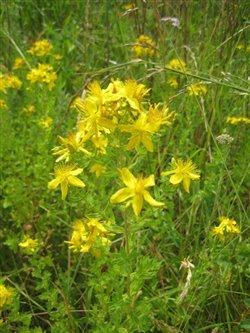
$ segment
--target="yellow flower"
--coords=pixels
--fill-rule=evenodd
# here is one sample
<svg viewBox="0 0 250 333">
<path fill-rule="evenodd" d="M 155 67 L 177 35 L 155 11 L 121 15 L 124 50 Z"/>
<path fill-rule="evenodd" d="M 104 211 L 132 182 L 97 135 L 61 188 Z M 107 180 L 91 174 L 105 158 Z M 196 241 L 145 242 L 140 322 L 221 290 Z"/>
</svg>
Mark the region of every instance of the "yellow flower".
<svg viewBox="0 0 250 333">
<path fill-rule="evenodd" d="M 179 183 L 183 182 L 183 186 L 185 191 L 189 193 L 190 181 L 193 180 L 197 180 L 200 178 L 199 171 L 200 170 L 196 170 L 196 166 L 190 160 L 186 161 L 181 160 L 183 159 L 179 159 L 176 161 L 173 157 L 171 162 L 174 168 L 173 170 L 169 171 L 162 172 L 163 177 L 164 176 L 168 175 L 172 175 L 170 178 L 170 183 L 174 185 L 178 185 Z"/>
<path fill-rule="evenodd" d="M 53 123 L 53 119 L 50 117 L 48 116 L 40 120 L 39 125 L 40 123 L 40 126 L 46 129 L 50 127 L 51 127 L 52 123 Z"/>
<path fill-rule="evenodd" d="M 3 99 L 0 99 L 0 108 L 1 110 L 9 108 L 8 107 L 6 103 Z"/>
<path fill-rule="evenodd" d="M 207 88 L 205 87 L 206 86 L 198 83 L 194 83 L 196 84 L 189 85 L 187 88 L 187 89 L 189 92 L 189 96 L 195 95 L 198 96 L 205 95 L 207 92 Z"/>
<path fill-rule="evenodd" d="M 184 72 L 186 72 L 187 68 L 186 69 L 186 64 L 182 59 L 176 58 L 174 59 L 172 59 L 167 65 L 167 67 Z"/>
<path fill-rule="evenodd" d="M 48 188 L 50 189 L 54 189 L 58 187 L 60 184 L 61 188 L 62 198 L 64 201 L 66 197 L 68 192 L 68 188 L 69 184 L 78 187 L 85 187 L 85 185 L 83 181 L 82 181 L 78 178 L 76 176 L 82 173 L 84 169 L 80 168 L 75 169 L 76 165 L 66 165 L 62 164 L 55 167 L 55 179 L 54 179 L 48 183 Z"/>
<path fill-rule="evenodd" d="M 129 199 L 129 203 L 127 204 L 132 204 L 133 212 L 138 216 L 142 209 L 143 203 L 143 199 L 152 206 L 155 207 L 160 207 L 164 206 L 164 203 L 155 200 L 146 189 L 146 188 L 155 186 L 155 182 L 154 175 L 148 176 L 150 177 L 144 178 L 140 175 L 139 178 L 135 178 L 133 174 L 129 170 L 128 168 L 123 168 L 119 170 L 121 179 L 126 186 L 118 191 L 112 195 L 110 199 L 111 203 L 120 203 Z"/>
<path fill-rule="evenodd" d="M 23 112 L 27 114 L 31 114 L 35 112 L 35 107 L 32 105 L 28 105 L 28 106 L 23 108 L 22 111 Z"/>
<path fill-rule="evenodd" d="M 123 9 L 128 10 L 134 9 L 136 7 L 135 3 L 128 3 L 123 5 Z"/>
<path fill-rule="evenodd" d="M 58 137 L 60 142 L 61 142 L 62 146 L 58 146 L 52 149 L 53 153 L 52 154 L 56 156 L 59 156 L 56 161 L 57 162 L 64 160 L 67 162 L 70 160 L 70 157 L 72 153 L 81 151 L 82 152 L 88 155 L 92 154 L 86 150 L 83 146 L 86 138 L 82 138 L 80 133 L 79 132 L 77 133 L 73 133 L 69 134 L 66 138 L 64 138 L 60 136 Z"/>
<path fill-rule="evenodd" d="M 35 55 L 39 57 L 42 57 L 46 55 L 50 52 L 53 47 L 49 41 L 45 39 L 44 40 L 40 40 L 33 43 L 33 45 L 28 51 L 28 53 Z"/>
<path fill-rule="evenodd" d="M 240 50 L 245 49 L 244 45 L 242 44 L 237 44 L 236 49 Z"/>
<path fill-rule="evenodd" d="M 70 106 L 71 109 L 75 109 L 76 111 L 81 112 L 84 108 L 84 101 L 81 97 L 77 96 L 79 97 L 76 97 L 73 101 Z"/>
<path fill-rule="evenodd" d="M 250 118 L 244 117 L 232 117 L 228 116 L 226 120 L 226 123 L 233 124 L 231 125 L 236 125 L 242 122 L 246 124 L 250 124 Z"/>
<path fill-rule="evenodd" d="M 36 68 L 31 69 L 31 70 L 27 75 L 27 80 L 28 80 L 33 84 L 37 82 L 48 85 L 49 90 L 50 90 L 54 87 L 57 76 L 55 72 L 53 71 L 53 67 L 47 64 L 38 64 L 38 67 Z"/>
<path fill-rule="evenodd" d="M 90 138 L 92 135 L 98 135 L 99 132 L 110 133 L 111 130 L 115 128 L 114 122 L 106 117 L 102 112 L 106 109 L 103 106 L 103 97 L 100 93 L 100 95 L 91 95 L 82 102 L 84 103 L 78 103 L 77 107 L 80 107 L 81 118 L 78 121 L 78 130 L 83 133 Z"/>
<path fill-rule="evenodd" d="M 143 112 L 136 121 L 131 125 L 122 125 L 119 127 L 122 132 L 127 132 L 131 133 L 130 141 L 129 142 L 127 146 L 127 150 L 131 150 L 137 147 L 141 143 L 143 144 L 148 151 L 153 152 L 153 145 L 151 137 L 152 133 L 155 132 L 155 127 L 153 123 L 149 123 L 147 115 Z"/>
<path fill-rule="evenodd" d="M 168 79 L 167 83 L 171 86 L 176 89 L 177 87 L 178 89 L 178 82 L 176 78 L 174 77 L 172 77 Z"/>
<path fill-rule="evenodd" d="M 175 114 L 174 112 L 169 113 L 167 106 L 163 105 L 161 112 L 159 109 L 159 104 L 149 105 L 149 110 L 147 114 L 145 112 L 141 112 L 137 120 L 133 124 L 125 125 L 120 125 L 119 128 L 122 132 L 126 132 L 131 133 L 130 141 L 127 146 L 127 150 L 131 150 L 137 147 L 141 142 L 149 152 L 153 152 L 153 145 L 151 137 L 153 133 L 158 132 L 162 125 L 169 125 L 173 121 Z"/>
<path fill-rule="evenodd" d="M 63 56 L 59 54 L 54 54 L 53 57 L 54 59 L 59 61 L 60 60 L 64 57 Z"/>
<path fill-rule="evenodd" d="M 121 88 L 120 92 L 118 91 L 122 97 L 126 98 L 127 101 L 130 107 L 136 110 L 140 111 L 140 103 L 145 95 L 151 90 L 145 87 L 145 85 L 138 83 L 134 80 L 127 80 L 124 84 L 124 89 Z"/>
<path fill-rule="evenodd" d="M 16 58 L 14 63 L 12 69 L 15 70 L 22 68 L 25 64 L 25 60 L 22 58 Z"/>
<path fill-rule="evenodd" d="M 100 164 L 97 163 L 93 164 L 93 165 L 90 170 L 90 173 L 95 173 L 96 177 L 99 178 L 101 174 L 105 172 L 106 171 L 106 167 Z"/>
<path fill-rule="evenodd" d="M 27 238 L 25 239 L 27 240 L 23 240 L 25 241 L 19 243 L 19 246 L 26 249 L 28 253 L 29 252 L 33 252 L 37 249 L 38 245 L 38 241 L 37 239 Z"/>
<path fill-rule="evenodd" d="M 140 107 L 140 103 L 145 95 L 151 90 L 147 89 L 144 84 L 138 83 L 134 80 L 128 80 L 124 82 L 123 82 L 119 80 L 114 80 L 108 85 L 107 89 L 104 89 L 103 92 L 105 97 L 104 102 L 112 103 L 117 102 L 117 103 L 122 102 L 125 100 L 133 110 L 135 110 L 140 111 L 141 105 Z M 118 104 L 118 107 L 122 106 Z M 113 109 L 113 104 L 112 107 Z"/>
<path fill-rule="evenodd" d="M 138 39 L 137 38 L 136 43 L 132 48 L 133 51 L 138 57 L 145 56 L 153 57 L 156 53 L 157 49 L 156 47 L 156 43 L 148 36 L 144 35 L 140 35 Z"/>
<path fill-rule="evenodd" d="M 81 220 L 77 220 L 74 225 L 73 227 L 73 231 L 70 242 L 69 240 L 64 242 L 70 244 L 69 248 L 72 249 L 73 249 L 74 252 L 82 250 L 81 249 L 81 247 L 83 243 L 87 241 L 87 233 L 84 222 Z"/>
<path fill-rule="evenodd" d="M 153 104 L 155 105 L 150 105 L 149 110 L 147 117 L 147 120 L 148 122 L 151 126 L 151 130 L 154 132 L 160 131 L 159 130 L 162 125 L 170 125 L 174 119 L 175 115 L 175 112 L 169 112 L 169 110 L 167 106 L 165 105 L 163 105 L 162 110 L 158 110 L 159 108 L 159 104 Z"/>
<path fill-rule="evenodd" d="M 87 253 L 92 249 L 94 254 L 96 250 L 95 247 L 99 245 L 104 246 L 111 246 L 111 241 L 105 236 L 109 235 L 113 235 L 105 228 L 105 224 L 100 223 L 100 218 L 87 218 L 83 220 L 77 220 L 73 227 L 73 232 L 70 241 L 65 241 L 70 245 L 69 248 L 76 252 Z"/>
<path fill-rule="evenodd" d="M 15 89 L 19 89 L 21 87 L 22 83 L 17 76 L 10 74 L 4 74 L 0 73 L 0 91 L 1 91 L 6 94 L 7 93 L 7 89 L 11 88 Z"/>
<path fill-rule="evenodd" d="M 4 305 L 4 304 L 9 303 L 11 298 L 13 294 L 14 293 L 10 290 L 12 289 L 7 288 L 2 284 L 0 284 L 0 311 L 1 309 Z"/>
<path fill-rule="evenodd" d="M 229 218 L 224 216 L 220 216 L 219 218 L 220 224 L 219 226 L 216 226 L 212 228 L 212 235 L 219 237 L 221 240 L 225 240 L 225 233 L 230 235 L 235 234 L 240 234 L 240 229 L 237 224 L 235 220 Z"/>
<path fill-rule="evenodd" d="M 95 149 L 96 149 L 97 153 L 104 154 L 106 154 L 106 148 L 108 144 L 108 139 L 103 135 L 97 134 L 99 135 L 94 135 L 91 140 L 93 144 Z"/>
</svg>

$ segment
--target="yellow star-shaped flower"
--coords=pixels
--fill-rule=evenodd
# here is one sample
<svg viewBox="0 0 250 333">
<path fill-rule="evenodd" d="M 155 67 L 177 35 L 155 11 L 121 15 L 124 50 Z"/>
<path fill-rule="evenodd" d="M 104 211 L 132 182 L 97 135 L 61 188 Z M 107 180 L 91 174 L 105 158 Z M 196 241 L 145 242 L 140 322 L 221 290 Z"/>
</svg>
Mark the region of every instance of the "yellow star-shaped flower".
<svg viewBox="0 0 250 333">
<path fill-rule="evenodd" d="M 134 213 L 138 216 L 142 209 L 143 203 L 143 199 L 152 206 L 155 207 L 160 207 L 164 206 L 164 203 L 155 200 L 146 189 L 146 188 L 155 186 L 155 182 L 154 175 L 150 175 L 149 177 L 143 178 L 141 175 L 139 178 L 135 178 L 133 174 L 127 168 L 123 168 L 119 170 L 121 178 L 126 187 L 122 188 L 112 195 L 110 199 L 111 203 L 119 203 L 130 199 L 129 204 L 133 203 L 132 204 L 133 209 Z"/>
<path fill-rule="evenodd" d="M 179 183 L 183 182 L 183 186 L 185 191 L 189 193 L 189 189 L 191 180 L 198 180 L 200 177 L 199 172 L 200 171 L 196 170 L 196 166 L 190 160 L 186 161 L 181 160 L 183 159 L 179 159 L 176 161 L 173 157 L 171 162 L 174 168 L 173 170 L 162 172 L 163 177 L 164 176 L 171 175 L 170 179 L 170 183 L 174 185 L 178 185 Z"/>
<path fill-rule="evenodd" d="M 54 179 L 48 183 L 48 187 L 49 189 L 53 189 L 57 188 L 60 183 L 61 187 L 62 198 L 63 200 L 66 198 L 68 191 L 68 186 L 69 184 L 77 187 L 85 187 L 85 185 L 83 181 L 82 181 L 78 178 L 76 176 L 83 172 L 83 168 L 79 168 L 75 169 L 75 165 L 62 165 L 64 164 L 55 167 L 55 179 Z"/>
</svg>

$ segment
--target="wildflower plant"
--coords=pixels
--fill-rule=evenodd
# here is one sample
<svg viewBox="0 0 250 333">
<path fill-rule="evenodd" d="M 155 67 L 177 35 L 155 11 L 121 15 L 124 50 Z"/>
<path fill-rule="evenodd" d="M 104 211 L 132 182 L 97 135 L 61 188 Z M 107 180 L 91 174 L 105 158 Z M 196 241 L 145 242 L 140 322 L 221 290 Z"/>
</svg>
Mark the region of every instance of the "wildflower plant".
<svg viewBox="0 0 250 333">
<path fill-rule="evenodd" d="M 148 218 L 153 218 L 157 211 L 168 211 L 168 191 L 162 187 L 161 192 L 157 187 L 164 186 L 164 178 L 154 170 L 148 171 L 144 156 L 154 154 L 162 134 L 171 131 L 175 116 L 175 111 L 170 111 L 166 103 L 152 103 L 148 96 L 150 91 L 145 85 L 134 80 L 123 81 L 118 79 L 113 79 L 106 87 L 102 88 L 100 82 L 96 81 L 89 83 L 84 92 L 84 98 L 77 97 L 73 102 L 71 107 L 77 114 L 76 131 L 70 133 L 64 137 L 59 136 L 59 145 L 52 149 L 52 155 L 56 157 L 55 166 L 55 178 L 48 183 L 48 189 L 54 189 L 61 185 L 62 199 L 70 201 L 77 193 L 89 200 L 90 204 L 84 206 L 88 213 L 87 217 L 79 216 L 75 223 L 71 226 L 72 231 L 69 239 L 64 242 L 74 254 L 91 255 L 97 263 L 93 267 L 93 273 L 96 279 L 100 279 L 106 288 L 110 288 L 105 280 L 110 278 L 109 283 L 113 285 L 113 278 L 122 279 L 122 284 L 112 286 L 110 292 L 104 294 L 93 281 L 88 283 L 93 286 L 97 300 L 96 309 L 101 310 L 104 299 L 106 310 L 105 316 L 112 317 L 111 321 L 115 320 L 109 303 L 112 303 L 111 296 L 120 299 L 121 319 L 114 327 L 119 327 L 129 320 L 130 332 L 134 332 L 141 327 L 138 322 L 137 329 L 133 328 L 135 321 L 124 313 L 128 311 L 138 311 L 147 304 L 147 298 L 142 296 L 140 300 L 136 300 L 143 291 L 143 286 L 146 280 L 150 280 L 159 268 L 159 263 L 152 257 L 144 256 L 138 249 L 137 232 L 138 237 Z M 185 191 L 189 193 L 191 180 L 199 180 L 200 174 L 195 165 L 189 160 L 173 159 L 174 170 L 162 172 L 162 175 L 171 175 L 170 182 L 175 185 L 183 182 Z M 99 262 L 108 267 L 105 279 L 98 277 L 100 273 Z M 81 193 L 76 189 L 73 196 L 67 196 L 69 185 L 82 188 Z M 91 201 L 97 191 L 98 204 Z M 140 258 L 138 272 L 136 268 L 136 255 Z M 143 315 L 148 316 L 151 305 Z M 84 181 L 76 176 L 84 174 Z M 128 268 L 124 266 L 123 260 L 128 263 Z M 144 277 L 137 281 L 141 273 Z"/>
</svg>

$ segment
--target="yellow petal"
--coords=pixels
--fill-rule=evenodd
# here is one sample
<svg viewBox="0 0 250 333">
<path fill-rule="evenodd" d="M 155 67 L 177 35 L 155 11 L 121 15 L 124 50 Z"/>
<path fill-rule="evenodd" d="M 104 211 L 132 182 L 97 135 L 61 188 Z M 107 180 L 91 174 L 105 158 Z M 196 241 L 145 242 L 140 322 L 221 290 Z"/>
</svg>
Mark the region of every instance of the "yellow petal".
<svg viewBox="0 0 250 333">
<path fill-rule="evenodd" d="M 119 203 L 124 201 L 133 196 L 133 191 L 131 189 L 127 188 L 123 188 L 119 190 L 114 194 L 112 195 L 110 200 L 112 204 L 113 203 Z"/>
<path fill-rule="evenodd" d="M 102 118 L 99 118 L 99 122 L 98 122 L 100 126 L 101 126 L 108 129 L 114 129 L 116 125 L 112 122 L 114 121 L 108 119 L 104 117 L 100 117 Z"/>
<path fill-rule="evenodd" d="M 144 185 L 145 189 L 146 187 L 150 187 L 155 186 L 155 179 L 154 175 L 150 175 L 150 176 L 144 179 Z"/>
<path fill-rule="evenodd" d="M 178 184 L 183 180 L 183 176 L 180 174 L 175 174 L 171 176 L 170 179 L 170 183 L 172 183 L 174 185 Z"/>
<path fill-rule="evenodd" d="M 138 216 L 140 213 L 142 208 L 143 202 L 143 196 L 139 194 L 138 194 L 136 195 L 135 195 L 132 202 L 132 206 L 135 214 Z"/>
<path fill-rule="evenodd" d="M 140 138 L 138 134 L 133 134 L 135 135 L 132 135 L 128 144 L 127 145 L 127 149 L 130 150 L 134 149 L 136 147 L 140 144 Z"/>
<path fill-rule="evenodd" d="M 166 171 L 161 173 L 162 176 L 166 176 L 174 173 L 176 171 L 172 170 L 170 171 Z"/>
<path fill-rule="evenodd" d="M 79 187 L 84 187 L 86 186 L 83 181 L 82 181 L 78 178 L 74 176 L 69 176 L 68 179 L 69 183 L 74 186 Z"/>
<path fill-rule="evenodd" d="M 81 168 L 80 168 L 70 171 L 70 175 L 75 176 L 76 176 L 83 172 L 83 169 Z"/>
<path fill-rule="evenodd" d="M 60 180 L 57 178 L 54 179 L 48 183 L 48 188 L 50 189 L 54 189 L 60 184 Z"/>
<path fill-rule="evenodd" d="M 150 134 L 146 133 L 142 136 L 141 141 L 145 147 L 149 152 L 153 152 L 153 144 L 151 139 Z"/>
<path fill-rule="evenodd" d="M 119 170 L 121 178 L 122 178 L 122 180 L 126 186 L 130 188 L 134 188 L 135 187 L 136 179 L 131 172 L 130 172 L 128 168 L 123 168 Z"/>
<path fill-rule="evenodd" d="M 190 178 L 188 177 L 184 177 L 183 180 L 183 186 L 185 191 L 189 193 L 190 182 Z"/>
<path fill-rule="evenodd" d="M 66 197 L 68 192 L 68 181 L 63 181 L 61 184 L 61 190 L 62 196 L 62 200 L 65 200 Z"/>
<path fill-rule="evenodd" d="M 124 132 L 128 132 L 133 133 L 134 129 L 135 128 L 131 125 L 120 125 L 118 126 L 121 131 Z"/>
<path fill-rule="evenodd" d="M 199 174 L 189 173 L 188 174 L 190 178 L 190 179 L 194 180 L 198 180 L 200 177 L 200 175 Z"/>
<path fill-rule="evenodd" d="M 143 196 L 146 202 L 148 202 L 151 206 L 156 207 L 160 207 L 164 206 L 164 203 L 162 202 L 157 201 L 151 196 L 149 192 L 145 190 L 143 193 Z"/>
<path fill-rule="evenodd" d="M 127 100 L 131 108 L 135 109 L 136 110 L 140 110 L 139 103 L 136 99 L 134 99 L 127 97 Z"/>
<path fill-rule="evenodd" d="M 86 243 L 86 244 L 81 246 L 80 252 L 82 253 L 86 253 L 89 252 L 91 245 L 91 244 Z"/>
</svg>

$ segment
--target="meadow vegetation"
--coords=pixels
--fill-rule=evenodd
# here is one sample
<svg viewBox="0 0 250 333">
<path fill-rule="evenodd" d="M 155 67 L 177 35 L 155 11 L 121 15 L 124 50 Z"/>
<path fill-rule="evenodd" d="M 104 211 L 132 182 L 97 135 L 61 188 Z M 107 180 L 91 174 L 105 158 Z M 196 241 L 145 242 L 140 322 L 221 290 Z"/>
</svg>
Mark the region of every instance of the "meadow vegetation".
<svg viewBox="0 0 250 333">
<path fill-rule="evenodd" d="M 0 6 L 0 75 L 1 163 L 0 280 L 0 333 L 37 333 L 112 333 L 168 332 L 173 333 L 242 333 L 250 331 L 250 315 L 249 170 L 249 76 L 249 4 L 247 0 L 188 0 L 101 0 L 2 0 Z"/>
</svg>

